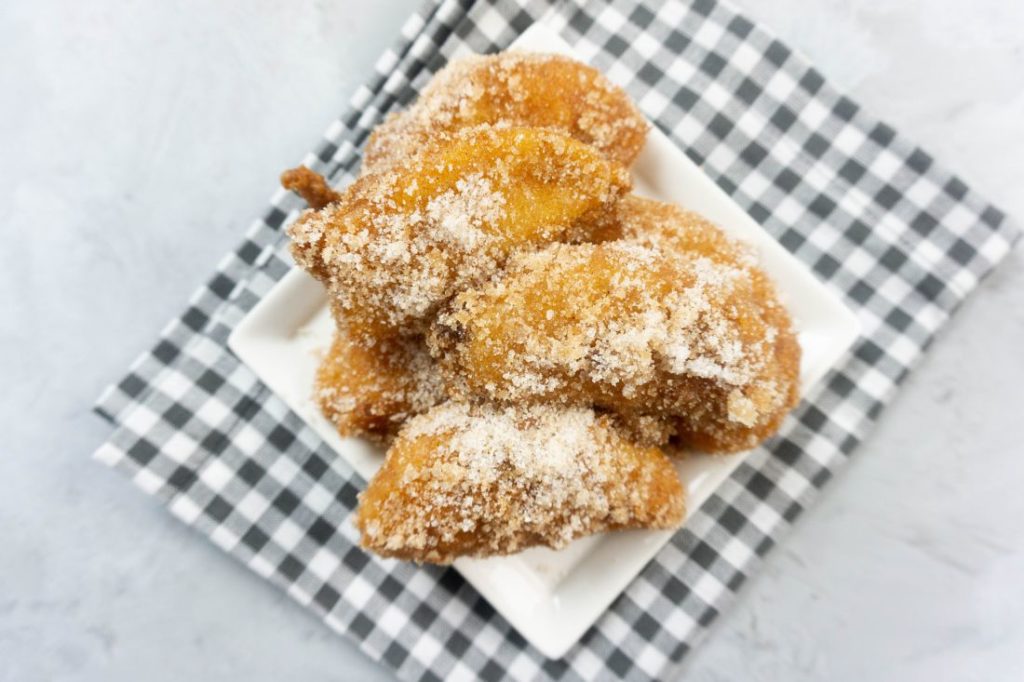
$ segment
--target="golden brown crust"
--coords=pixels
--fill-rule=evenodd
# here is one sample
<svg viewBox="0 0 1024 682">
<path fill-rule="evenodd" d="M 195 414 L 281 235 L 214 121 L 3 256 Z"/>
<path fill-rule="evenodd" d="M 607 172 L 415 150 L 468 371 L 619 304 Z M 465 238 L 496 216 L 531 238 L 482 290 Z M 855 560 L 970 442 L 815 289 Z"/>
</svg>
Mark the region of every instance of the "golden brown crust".
<svg viewBox="0 0 1024 682">
<path fill-rule="evenodd" d="M 751 269 L 682 251 L 659 248 L 624 240 L 596 245 L 553 245 L 540 252 L 516 255 L 503 272 L 481 288 L 460 293 L 438 318 L 427 340 L 432 352 L 439 359 L 453 395 L 499 401 L 506 404 L 533 403 L 591 404 L 625 415 L 650 415 L 677 419 L 678 437 L 715 451 L 735 451 L 774 427 L 795 401 L 799 354 L 787 316 L 763 277 L 751 276 Z"/>
<path fill-rule="evenodd" d="M 709 400 L 702 403 L 703 410 L 694 409 L 681 416 L 675 423 L 673 441 L 681 446 L 711 453 L 728 453 L 751 449 L 776 433 L 785 418 L 800 399 L 798 378 L 801 354 L 801 350 L 794 332 L 776 334 L 772 351 L 781 397 L 774 396 L 769 401 L 777 406 L 766 413 L 752 425 L 738 423 L 727 418 L 728 400 Z M 780 305 L 766 307 L 764 313 L 766 321 L 777 329 L 789 330 L 791 323 L 785 309 Z M 765 403 L 769 400 L 755 396 L 755 403 Z"/>
<path fill-rule="evenodd" d="M 380 338 L 421 333 L 438 307 L 456 292 L 493 274 L 512 251 L 535 248 L 552 242 L 586 239 L 596 216 L 605 212 L 629 186 L 628 174 L 588 146 L 559 133 L 543 129 L 481 127 L 463 131 L 399 169 L 359 178 L 338 200 L 319 211 L 308 211 L 288 228 L 296 261 L 324 283 L 354 336 Z"/>
<path fill-rule="evenodd" d="M 729 237 L 713 223 L 698 213 L 686 210 L 677 205 L 631 194 L 624 197 L 606 214 L 601 218 L 595 241 L 626 240 L 646 246 L 704 257 L 722 265 L 756 269 L 756 261 L 752 253 L 741 243 Z"/>
<path fill-rule="evenodd" d="M 787 378 L 779 382 L 788 387 L 786 400 L 780 408 L 753 427 L 732 424 L 720 414 L 721 403 L 714 401 L 703 403 L 702 408 L 689 411 L 666 429 L 674 432 L 674 443 L 708 452 L 732 452 L 752 448 L 776 432 L 790 409 L 799 402 L 799 386 L 798 377 L 801 353 L 788 313 L 779 301 L 773 285 L 765 273 L 757 266 L 755 257 L 746 246 L 730 238 L 714 224 L 702 216 L 672 204 L 630 195 L 619 202 L 604 223 L 606 239 L 624 239 L 649 246 L 703 256 L 717 263 L 743 269 L 751 279 L 752 294 L 761 304 L 761 312 L 767 324 L 774 328 L 787 331 L 776 335 L 772 352 L 775 364 Z M 718 412 L 708 407 L 719 407 Z"/>
<path fill-rule="evenodd" d="M 379 442 L 388 442 L 407 419 L 423 412 L 446 398 L 438 370 L 426 349 L 422 338 L 401 338 L 362 342 L 352 339 L 342 327 L 336 333 L 332 345 L 322 360 L 316 376 L 315 398 L 323 413 L 335 426 L 342 436 L 363 436 Z"/>
<path fill-rule="evenodd" d="M 408 111 L 391 116 L 374 131 L 367 143 L 363 164 L 364 172 L 376 172 L 387 167 L 405 163 L 431 141 L 449 135 L 462 128 L 483 124 L 551 128 L 593 146 L 609 159 L 626 166 L 631 164 L 644 144 L 648 125 L 625 92 L 612 84 L 598 70 L 560 55 L 506 52 L 494 55 L 465 57 L 455 61 L 439 72 Z"/>
<path fill-rule="evenodd" d="M 393 444 L 381 469 L 361 495 L 355 523 L 362 533 L 362 545 L 381 555 L 432 563 L 448 563 L 460 556 L 487 556 L 509 554 L 533 546 L 563 547 L 577 537 L 607 530 L 631 528 L 673 528 L 684 518 L 684 489 L 670 460 L 657 449 L 631 445 L 604 419 L 588 409 L 541 406 L 521 408 L 474 407 L 463 403 L 445 403 L 410 421 Z"/>
<path fill-rule="evenodd" d="M 311 209 L 317 210 L 338 200 L 341 195 L 330 187 L 323 176 L 303 166 L 299 166 L 282 173 L 280 180 L 283 187 L 300 195 L 307 203 Z"/>
</svg>

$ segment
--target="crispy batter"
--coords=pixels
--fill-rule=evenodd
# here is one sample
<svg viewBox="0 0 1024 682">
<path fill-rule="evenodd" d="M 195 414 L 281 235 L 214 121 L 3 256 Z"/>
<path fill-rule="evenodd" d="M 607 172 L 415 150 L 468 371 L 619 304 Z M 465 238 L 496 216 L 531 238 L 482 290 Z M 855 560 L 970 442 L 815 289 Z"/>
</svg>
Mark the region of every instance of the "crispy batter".
<svg viewBox="0 0 1024 682">
<path fill-rule="evenodd" d="M 611 211 L 600 218 L 594 241 L 610 241 L 623 239 L 664 250 L 674 250 L 705 257 L 722 264 L 756 270 L 756 261 L 752 253 L 742 244 L 730 238 L 718 227 L 698 213 L 685 210 L 676 205 L 630 194 L 622 198 Z"/>
<path fill-rule="evenodd" d="M 479 397 L 513 405 L 524 402 L 594 405 L 623 414 L 678 418 L 676 429 L 683 443 L 711 451 L 733 451 L 754 445 L 772 432 L 796 400 L 799 351 L 787 316 L 764 277 L 751 277 L 750 269 L 681 250 L 664 248 L 622 240 L 603 244 L 553 245 L 540 252 L 516 255 L 504 271 L 483 287 L 459 294 L 438 318 L 427 340 L 433 354 L 439 358 L 452 395 Z"/>
<path fill-rule="evenodd" d="M 712 453 L 736 452 L 753 448 L 777 432 L 787 414 L 799 403 L 799 376 L 801 351 L 788 313 L 775 297 L 769 281 L 761 270 L 754 270 L 751 279 L 754 291 L 769 292 L 755 295 L 759 297 L 762 319 L 767 328 L 775 331 L 773 336 L 766 337 L 765 350 L 768 354 L 769 361 L 749 388 L 744 391 L 744 398 L 734 406 L 734 393 L 716 395 L 713 391 L 692 409 L 681 415 L 674 425 L 675 433 L 673 441 L 678 445 Z M 747 398 L 752 402 L 757 412 L 752 425 L 743 419 L 733 419 L 731 413 L 736 408 L 745 411 Z"/>
<path fill-rule="evenodd" d="M 374 131 L 367 143 L 363 165 L 364 172 L 374 172 L 393 165 L 405 163 L 431 140 L 450 134 L 463 127 L 485 124 L 553 128 L 597 148 L 608 158 L 626 166 L 632 163 L 644 144 L 648 125 L 626 94 L 593 68 L 560 55 L 507 52 L 488 56 L 471 56 L 454 61 L 436 75 L 410 110 L 390 117 Z"/>
<path fill-rule="evenodd" d="M 648 246 L 704 256 L 717 263 L 743 269 L 751 279 L 754 295 L 763 302 L 762 314 L 769 325 L 779 329 L 791 329 L 791 323 L 787 311 L 778 303 L 773 284 L 764 272 L 757 266 L 756 259 L 747 246 L 730 238 L 714 224 L 699 214 L 685 210 L 674 204 L 630 195 L 623 198 L 603 220 L 603 228 L 597 239 L 625 239 Z M 663 433 L 673 433 L 675 443 L 711 452 L 727 452 L 750 448 L 777 430 L 791 404 L 754 429 L 721 421 L 701 410 L 689 413 L 672 424 L 662 424 Z M 784 333 L 777 336 L 774 350 L 775 360 L 794 374 L 799 372 L 800 349 L 793 333 Z M 791 400 L 794 405 L 798 401 L 796 378 L 791 381 L 793 394 Z"/>
<path fill-rule="evenodd" d="M 563 547 L 577 537 L 607 530 L 630 528 L 672 528 L 683 522 L 684 490 L 671 461 L 658 449 L 633 446 L 591 409 L 542 406 L 518 408 L 473 407 L 463 403 L 445 403 L 410 421 L 389 450 L 384 464 L 361 497 L 355 521 L 362 534 L 362 545 L 383 556 L 433 563 L 448 563 L 460 556 L 506 555 L 533 546 Z"/>
<path fill-rule="evenodd" d="M 300 195 L 307 203 L 311 209 L 317 210 L 340 199 L 341 195 L 330 187 L 323 176 L 303 166 L 299 166 L 282 173 L 280 180 L 283 187 Z"/>
<path fill-rule="evenodd" d="M 460 290 L 493 274 L 512 251 L 542 246 L 552 242 L 586 239 L 596 220 L 630 186 L 627 172 L 589 147 L 556 131 L 531 128 L 494 128 L 485 126 L 457 132 L 452 138 L 398 169 L 360 178 L 343 193 L 342 198 L 318 211 L 307 211 L 289 228 L 295 260 L 324 283 L 337 306 L 344 312 L 347 325 L 358 338 L 420 334 L 440 305 Z"/>
<path fill-rule="evenodd" d="M 321 362 L 316 378 L 315 397 L 322 411 L 343 436 L 364 436 L 384 443 L 394 436 L 405 420 L 444 400 L 445 396 L 439 372 L 420 338 L 387 339 L 369 343 L 361 343 L 351 338 L 343 328 L 336 332 L 332 346 Z"/>
</svg>

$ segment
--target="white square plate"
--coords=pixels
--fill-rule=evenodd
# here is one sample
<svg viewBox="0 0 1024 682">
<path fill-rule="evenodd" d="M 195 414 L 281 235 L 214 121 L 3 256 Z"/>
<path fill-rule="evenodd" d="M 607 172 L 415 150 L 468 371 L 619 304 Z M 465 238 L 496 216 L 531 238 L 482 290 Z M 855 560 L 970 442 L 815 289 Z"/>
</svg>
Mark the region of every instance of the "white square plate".
<svg viewBox="0 0 1024 682">
<path fill-rule="evenodd" d="M 558 552 L 540 548 L 503 558 L 457 560 L 454 567 L 531 643 L 551 659 L 563 656 L 673 535 L 673 531 L 625 531 L 584 538 Z M 802 349 L 801 384 L 804 394 L 846 353 L 861 332 L 857 318 L 805 267 L 763 230 L 657 128 L 653 128 L 633 170 L 636 192 L 699 211 L 731 235 L 755 247 L 763 268 L 771 275 L 793 317 Z M 317 282 L 296 267 L 241 321 L 228 340 L 231 349 L 367 481 L 382 463 L 382 451 L 363 440 L 341 438 L 311 400 L 318 353 L 328 346 L 332 329 L 325 292 Z M 692 456 L 677 465 L 688 492 L 687 507 L 691 513 L 702 505 L 745 457 L 743 453 L 727 457 Z M 538 23 L 513 43 L 514 48 L 576 55 L 561 38 Z"/>
</svg>

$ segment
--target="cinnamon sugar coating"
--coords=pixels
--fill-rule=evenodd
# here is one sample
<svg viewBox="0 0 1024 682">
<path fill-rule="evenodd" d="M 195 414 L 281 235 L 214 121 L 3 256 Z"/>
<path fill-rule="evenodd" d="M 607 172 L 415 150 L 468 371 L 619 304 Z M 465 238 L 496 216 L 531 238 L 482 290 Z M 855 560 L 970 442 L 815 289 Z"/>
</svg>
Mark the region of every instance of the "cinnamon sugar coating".
<svg viewBox="0 0 1024 682">
<path fill-rule="evenodd" d="M 592 146 L 609 159 L 626 166 L 631 164 L 644 144 L 648 125 L 626 93 L 593 68 L 561 55 L 513 52 L 485 56 L 468 56 L 452 62 L 435 76 L 412 107 L 405 112 L 392 115 L 374 131 L 367 143 L 363 164 L 364 172 L 373 172 L 406 162 L 430 141 L 449 135 L 462 128 L 482 124 L 551 128 Z"/>
<path fill-rule="evenodd" d="M 606 418 L 596 416 L 591 409 L 547 406 L 511 407 L 474 406 L 464 403 L 445 403 L 408 422 L 388 452 L 384 464 L 361 495 L 355 522 L 362 534 L 362 545 L 381 555 L 422 562 L 447 563 L 460 556 L 486 556 L 510 554 L 532 546 L 564 547 L 575 538 L 601 531 L 630 528 L 673 528 L 684 518 L 684 489 L 670 460 L 656 448 L 638 447 L 623 439 Z"/>
<path fill-rule="evenodd" d="M 604 220 L 603 238 L 619 238 L 661 249 L 700 255 L 724 266 L 737 268 L 750 278 L 753 294 L 760 304 L 762 316 L 768 325 L 782 331 L 775 338 L 772 354 L 781 376 L 779 383 L 789 386 L 789 397 L 785 404 L 757 427 L 752 429 L 741 423 L 720 419 L 707 410 L 698 409 L 688 413 L 668 427 L 673 433 L 674 444 L 710 452 L 732 452 L 753 447 L 776 432 L 783 418 L 798 401 L 798 378 L 801 353 L 788 312 L 779 300 L 773 284 L 764 271 L 758 267 L 756 257 L 747 246 L 729 237 L 713 223 L 699 214 L 670 203 L 630 195 L 622 199 Z"/>
<path fill-rule="evenodd" d="M 325 284 L 334 303 L 344 314 L 349 328 L 355 337 L 383 337 L 421 333 L 440 305 L 457 292 L 497 272 L 512 251 L 539 247 L 549 243 L 586 239 L 599 217 L 628 189 L 630 181 L 624 168 L 605 159 L 593 148 L 555 131 L 532 128 L 495 128 L 485 126 L 456 132 L 451 138 L 396 169 L 361 177 L 343 192 L 340 199 L 317 211 L 307 211 L 289 228 L 295 260 Z"/>
<path fill-rule="evenodd" d="M 599 225 L 595 230 L 593 242 L 625 240 L 664 250 L 677 251 L 708 258 L 716 263 L 746 269 L 750 271 L 756 270 L 756 259 L 746 246 L 729 237 L 713 223 L 698 213 L 686 210 L 677 205 L 631 194 L 624 197 L 609 211 L 599 219 Z"/>
<path fill-rule="evenodd" d="M 343 436 L 363 436 L 379 442 L 388 442 L 407 419 L 423 412 L 446 398 L 439 372 L 420 337 L 363 341 L 352 339 L 341 326 L 336 332 L 331 347 L 322 360 L 317 372 L 314 396 L 321 410 Z"/>
<path fill-rule="evenodd" d="M 504 271 L 482 287 L 460 293 L 438 317 L 427 341 L 443 368 L 453 396 L 481 398 L 507 404 L 548 403 L 598 406 L 623 415 L 651 415 L 674 420 L 676 435 L 686 444 L 710 451 L 732 451 L 750 447 L 774 431 L 796 399 L 799 351 L 786 314 L 763 277 L 751 276 L 751 268 L 686 251 L 623 240 L 601 244 L 553 245 L 539 252 L 514 256 Z"/>
</svg>

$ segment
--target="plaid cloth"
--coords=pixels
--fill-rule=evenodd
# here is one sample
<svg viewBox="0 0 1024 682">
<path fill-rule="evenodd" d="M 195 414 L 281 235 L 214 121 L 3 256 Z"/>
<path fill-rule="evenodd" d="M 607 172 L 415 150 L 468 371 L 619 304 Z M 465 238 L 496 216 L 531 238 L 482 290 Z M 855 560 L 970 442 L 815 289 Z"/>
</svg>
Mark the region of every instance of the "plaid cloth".
<svg viewBox="0 0 1024 682">
<path fill-rule="evenodd" d="M 166 503 L 174 514 L 306 606 L 406 679 L 665 679 L 729 602 L 765 554 L 841 466 L 959 303 L 1009 250 L 1018 235 L 1005 216 L 918 148 L 834 89 L 796 53 L 726 5 L 709 0 L 681 2 L 445 2 L 428 5 L 405 23 L 399 42 L 379 60 L 374 78 L 354 95 L 349 112 L 330 126 L 321 145 L 304 162 L 343 183 L 355 171 L 366 135 L 385 113 L 406 104 L 453 52 L 500 50 L 535 21 L 545 22 L 634 97 L 644 112 L 766 229 L 840 294 L 861 319 L 865 336 L 845 360 L 786 422 L 780 435 L 752 454 L 562 660 L 545 660 L 452 570 L 383 560 L 360 551 L 349 517 L 363 482 L 225 348 L 228 332 L 290 267 L 281 228 L 301 205 L 282 191 L 239 246 L 122 380 L 103 394 L 96 409 L 118 427 L 96 456 Z"/>
</svg>

